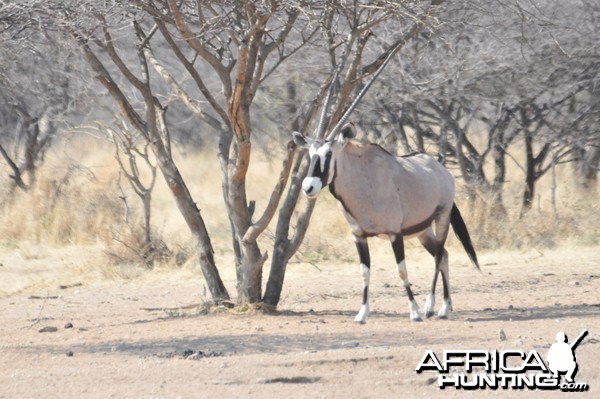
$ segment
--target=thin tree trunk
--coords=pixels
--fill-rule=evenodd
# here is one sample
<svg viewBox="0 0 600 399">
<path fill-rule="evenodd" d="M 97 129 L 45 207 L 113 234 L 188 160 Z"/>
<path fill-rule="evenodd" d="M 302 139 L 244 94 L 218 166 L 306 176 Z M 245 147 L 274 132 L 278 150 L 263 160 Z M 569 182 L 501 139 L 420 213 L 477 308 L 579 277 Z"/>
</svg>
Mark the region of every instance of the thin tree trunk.
<svg viewBox="0 0 600 399">
<path fill-rule="evenodd" d="M 177 206 L 190 230 L 195 243 L 201 269 L 214 301 L 219 302 L 230 298 L 217 270 L 213 255 L 213 250 L 207 230 L 198 208 L 189 191 L 171 156 L 169 136 L 165 119 L 166 110 L 162 108 L 159 102 L 152 94 L 149 84 L 141 82 L 124 66 L 116 54 L 111 42 L 107 41 L 107 49 L 112 60 L 119 68 L 127 78 L 140 92 L 143 96 L 146 108 L 146 115 L 145 119 L 136 111 L 102 63 L 81 36 L 74 34 L 84 53 L 86 61 L 97 74 L 96 78 L 108 91 L 113 98 L 123 117 L 131 123 L 143 136 L 150 144 L 164 178 L 175 199 Z"/>
<path fill-rule="evenodd" d="M 522 199 L 522 208 L 520 217 L 523 217 L 525 213 L 531 209 L 533 204 L 533 200 L 535 193 L 535 161 L 533 153 L 533 139 L 529 131 L 526 128 L 524 132 L 525 142 L 525 155 L 526 159 L 525 172 L 525 186 Z"/>
<path fill-rule="evenodd" d="M 200 266 L 214 301 L 219 302 L 230 298 L 225 288 L 215 264 L 212 245 L 206 227 L 198 209 L 180 173 L 174 163 L 166 153 L 165 148 L 158 142 L 154 142 L 152 147 L 157 157 L 159 167 L 171 192 L 175 198 L 177 206 L 190 230 L 193 238 L 199 260 Z"/>
<path fill-rule="evenodd" d="M 279 211 L 275 234 L 275 239 L 269 277 L 267 283 L 263 300 L 266 305 L 274 309 L 277 305 L 279 301 L 282 289 L 287 264 L 290 258 L 289 251 L 290 240 L 289 235 L 290 223 L 300 194 L 301 184 L 304 175 L 300 173 L 303 162 L 304 153 L 300 152 L 297 156 L 293 171 L 287 196 Z"/>
<path fill-rule="evenodd" d="M 501 139 L 497 139 L 493 145 L 492 155 L 494 162 L 494 169 L 495 173 L 493 182 L 491 187 L 492 195 L 492 200 L 490 212 L 493 217 L 502 217 L 506 216 L 506 210 L 503 203 L 503 191 L 506 173 L 505 154 Z M 503 136 L 503 132 L 499 134 Z"/>
</svg>

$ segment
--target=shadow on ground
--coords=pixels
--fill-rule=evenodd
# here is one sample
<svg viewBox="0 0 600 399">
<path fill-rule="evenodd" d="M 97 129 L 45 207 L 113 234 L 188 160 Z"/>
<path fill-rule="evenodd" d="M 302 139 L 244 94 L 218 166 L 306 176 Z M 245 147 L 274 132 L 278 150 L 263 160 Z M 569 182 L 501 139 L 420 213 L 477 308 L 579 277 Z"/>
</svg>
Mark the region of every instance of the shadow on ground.
<svg viewBox="0 0 600 399">
<path fill-rule="evenodd" d="M 546 319 L 559 319 L 567 317 L 581 317 L 585 318 L 590 317 L 600 317 L 600 304 L 580 304 L 582 305 L 562 306 L 532 307 L 526 308 L 510 307 L 502 309 L 497 309 L 487 308 L 481 311 L 461 312 L 457 312 L 463 317 L 466 322 L 477 322 L 506 321 L 510 320 L 517 321 L 537 320 Z"/>
<path fill-rule="evenodd" d="M 262 353 L 281 354 L 293 352 L 311 352 L 342 349 L 385 347 L 428 346 L 461 344 L 464 339 L 463 335 L 451 336 L 435 332 L 442 324 L 449 323 L 456 329 L 456 323 L 474 323 L 512 320 L 519 321 L 566 318 L 600 318 L 600 304 L 584 304 L 573 306 L 557 306 L 526 308 L 488 309 L 477 311 L 461 311 L 452 313 L 450 320 L 427 320 L 421 324 L 423 329 L 407 331 L 404 325 L 375 333 L 349 322 L 346 333 L 320 333 L 318 326 L 326 323 L 327 317 L 352 317 L 354 312 L 316 311 L 280 311 L 274 317 L 300 319 L 300 323 L 311 323 L 315 325 L 314 331 L 300 334 L 270 334 L 260 332 L 230 335 L 212 335 L 188 337 L 172 337 L 156 340 L 139 340 L 132 342 L 114 341 L 73 345 L 36 345 L 23 349 L 37 352 L 62 353 L 125 353 L 133 356 L 186 357 L 178 354 L 193 353 L 204 353 L 207 357 L 258 354 Z M 397 323 L 409 323 L 407 314 L 375 312 L 369 318 L 377 319 L 398 318 Z M 161 318 L 153 320 L 133 321 L 128 324 L 160 322 L 168 322 L 168 319 Z"/>
</svg>

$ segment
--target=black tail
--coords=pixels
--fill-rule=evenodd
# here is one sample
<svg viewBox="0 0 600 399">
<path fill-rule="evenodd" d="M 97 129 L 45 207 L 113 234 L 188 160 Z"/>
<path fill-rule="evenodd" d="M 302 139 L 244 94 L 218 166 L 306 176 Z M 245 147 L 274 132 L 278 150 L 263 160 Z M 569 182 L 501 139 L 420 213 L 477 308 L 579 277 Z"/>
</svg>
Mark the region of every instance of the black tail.
<svg viewBox="0 0 600 399">
<path fill-rule="evenodd" d="M 453 206 L 450 217 L 451 224 L 457 236 L 462 244 L 468 255 L 470 259 L 479 271 L 480 269 L 478 262 L 476 253 L 472 244 L 471 239 L 466 226 L 460 212 L 454 203 Z"/>
</svg>

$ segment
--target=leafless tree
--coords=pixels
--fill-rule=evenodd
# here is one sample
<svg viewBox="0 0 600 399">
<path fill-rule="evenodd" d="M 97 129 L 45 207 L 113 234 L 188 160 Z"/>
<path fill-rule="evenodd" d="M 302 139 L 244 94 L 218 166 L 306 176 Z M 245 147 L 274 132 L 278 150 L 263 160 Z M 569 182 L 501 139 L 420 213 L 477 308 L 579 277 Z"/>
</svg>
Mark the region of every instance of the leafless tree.
<svg viewBox="0 0 600 399">
<path fill-rule="evenodd" d="M 153 239 L 152 238 L 151 216 L 152 212 L 152 193 L 156 182 L 157 174 L 157 165 L 150 159 L 149 142 L 144 140 L 140 140 L 139 135 L 131 131 L 122 120 L 115 123 L 115 128 L 101 124 L 100 129 L 106 133 L 110 141 L 114 144 L 115 150 L 114 157 L 120 169 L 118 186 L 126 209 L 126 214 L 125 218 L 127 223 L 129 210 L 129 206 L 127 202 L 127 197 L 120 184 L 121 176 L 124 175 L 134 193 L 139 197 L 143 207 L 143 236 L 142 249 L 146 252 L 151 249 Z M 143 180 L 139 165 L 140 161 L 150 173 L 150 177 L 146 183 Z"/>
<path fill-rule="evenodd" d="M 541 3 L 516 0 L 483 3 L 466 0 L 449 4 L 439 18 L 444 21 L 434 38 L 426 29 L 406 50 L 400 63 L 394 65 L 393 82 L 386 83 L 370 119 L 367 114 L 364 122 L 380 131 L 390 121 L 396 125 L 387 129 L 406 152 L 415 150 L 437 152 L 441 161 L 456 165 L 471 197 L 481 196 L 489 199 L 491 211 L 505 215 L 502 194 L 510 148 L 522 146 L 525 155 L 523 160 L 509 157 L 523 169 L 523 210 L 529 209 L 535 193 L 535 183 L 557 163 L 592 160 L 597 134 L 592 127 L 598 113 L 597 89 L 598 78 L 598 33 L 594 26 L 593 11 L 599 8 L 587 1 L 573 0 L 567 4 Z M 493 175 L 487 176 L 483 165 L 491 161 L 494 165 Z"/>
<path fill-rule="evenodd" d="M 70 49 L 62 45 L 54 32 L 40 29 L 28 19 L 19 4 L 3 3 L 0 6 L 0 57 L 4 65 L 0 70 L 0 154 L 10 169 L 10 176 L 15 187 L 26 190 L 35 184 L 37 170 L 57 133 L 65 127 L 72 111 L 79 106 L 77 98 L 85 90 L 70 78 L 74 68 L 69 64 L 74 58 Z"/>
</svg>

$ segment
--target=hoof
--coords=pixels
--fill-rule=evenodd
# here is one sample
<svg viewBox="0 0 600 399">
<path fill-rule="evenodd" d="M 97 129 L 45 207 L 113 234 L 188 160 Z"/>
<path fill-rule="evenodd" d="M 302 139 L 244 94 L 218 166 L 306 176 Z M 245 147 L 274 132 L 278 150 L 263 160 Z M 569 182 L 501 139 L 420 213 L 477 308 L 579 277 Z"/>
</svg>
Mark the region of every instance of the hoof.
<svg viewBox="0 0 600 399">
<path fill-rule="evenodd" d="M 442 320 L 446 320 L 448 319 L 448 315 L 438 315 L 438 319 Z"/>
<path fill-rule="evenodd" d="M 359 320 L 356 319 L 355 318 L 354 323 L 363 325 L 366 324 L 366 320 Z"/>
<path fill-rule="evenodd" d="M 413 322 L 421 322 L 423 321 L 421 317 L 415 317 L 417 318 L 412 318 L 410 319 L 412 323 Z"/>
<path fill-rule="evenodd" d="M 434 315 L 434 311 L 427 311 L 425 314 L 425 318 L 430 318 Z"/>
</svg>

